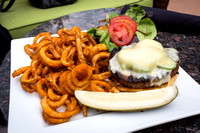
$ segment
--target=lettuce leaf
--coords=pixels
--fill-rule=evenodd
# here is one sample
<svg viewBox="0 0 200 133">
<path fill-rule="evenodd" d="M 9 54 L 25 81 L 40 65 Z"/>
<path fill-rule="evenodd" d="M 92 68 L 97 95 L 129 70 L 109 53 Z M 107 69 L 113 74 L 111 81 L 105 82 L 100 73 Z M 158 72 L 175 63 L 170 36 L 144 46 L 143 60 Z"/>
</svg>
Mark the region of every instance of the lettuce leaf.
<svg viewBox="0 0 200 133">
<path fill-rule="evenodd" d="M 137 26 L 137 29 L 136 34 L 139 40 L 140 41 L 144 39 L 154 39 L 156 37 L 157 33 L 156 27 L 153 21 L 149 18 L 145 18 L 144 20 L 143 18 Z"/>
<path fill-rule="evenodd" d="M 109 16 L 110 21 L 113 17 L 119 16 L 117 13 L 113 12 L 111 12 Z"/>
<path fill-rule="evenodd" d="M 141 6 L 136 6 L 138 7 L 129 7 L 131 8 L 127 10 L 125 14 L 126 15 L 130 17 L 135 21 L 138 23 L 139 23 L 142 18 L 146 15 L 146 13 Z"/>
</svg>

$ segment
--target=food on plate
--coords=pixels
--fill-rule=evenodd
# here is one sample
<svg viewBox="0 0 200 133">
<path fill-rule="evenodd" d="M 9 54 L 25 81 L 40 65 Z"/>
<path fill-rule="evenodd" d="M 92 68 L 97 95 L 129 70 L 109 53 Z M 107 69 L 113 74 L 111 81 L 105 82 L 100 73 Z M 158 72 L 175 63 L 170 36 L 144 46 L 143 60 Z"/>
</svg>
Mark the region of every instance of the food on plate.
<svg viewBox="0 0 200 133">
<path fill-rule="evenodd" d="M 41 98 L 41 103 L 43 110 L 43 119 L 52 124 L 57 124 L 61 123 L 66 122 L 74 115 L 78 113 L 82 110 L 84 116 L 87 116 L 87 106 L 81 105 L 77 100 L 74 95 L 74 90 L 100 91 L 109 92 L 119 92 L 119 90 L 112 88 L 109 84 L 109 82 L 105 80 L 110 77 L 111 73 L 108 69 L 110 54 L 107 50 L 106 45 L 101 43 L 97 44 L 95 40 L 87 33 L 81 31 L 79 27 L 74 27 L 69 30 L 65 27 L 62 29 L 58 30 L 58 36 L 52 36 L 50 33 L 46 32 L 38 34 L 34 39 L 32 44 L 28 44 L 24 46 L 25 51 L 29 56 L 31 60 L 30 66 L 25 66 L 20 68 L 12 73 L 13 78 L 22 75 L 20 80 L 22 88 L 26 91 L 30 93 L 37 92 Z M 57 111 L 58 109 L 62 107 L 66 109 L 62 111 Z"/>
<path fill-rule="evenodd" d="M 87 106 L 83 104 L 82 106 L 83 114 L 86 118 L 87 116 Z"/>
<path fill-rule="evenodd" d="M 174 100 L 178 94 L 178 90 L 176 86 L 170 86 L 172 87 L 168 87 L 161 89 L 157 89 L 153 90 L 143 91 L 133 93 L 127 92 L 113 93 L 99 92 L 97 93 L 89 91 L 75 91 L 75 95 L 78 100 L 79 101 L 86 106 L 98 109 L 112 111 L 132 111 L 150 109 L 159 107 L 167 104 Z"/>
<path fill-rule="evenodd" d="M 110 33 L 110 37 L 111 41 L 117 45 L 118 46 L 126 45 L 130 43 L 132 40 L 137 28 L 137 23 L 132 19 L 128 16 L 122 15 L 121 16 L 117 16 L 111 19 L 110 23 L 108 27 L 108 32 Z"/>
<path fill-rule="evenodd" d="M 87 108 L 88 106 L 100 109 L 109 110 L 140 110 L 158 107 L 168 104 L 177 96 L 178 91 L 175 86 L 171 87 L 175 81 L 178 74 L 179 60 L 176 49 L 165 48 L 158 42 L 152 40 L 156 34 L 155 24 L 149 19 L 142 19 L 145 15 L 144 10 L 139 7 L 135 7 L 128 10 L 125 15 L 118 15 L 112 12 L 109 19 L 109 25 L 105 25 L 98 28 L 93 28 L 83 33 L 80 28 L 76 26 L 69 30 L 65 27 L 57 31 L 58 36 L 53 36 L 47 32 L 39 33 L 34 39 L 32 44 L 25 44 L 24 49 L 31 59 L 31 64 L 20 68 L 12 73 L 13 78 L 21 75 L 20 82 L 23 89 L 30 93 L 37 92 L 41 99 L 41 105 L 43 110 L 41 113 L 45 121 L 51 124 L 57 124 L 69 121 L 71 117 L 77 114 L 82 110 L 83 116 L 87 116 Z M 136 34 L 140 42 L 129 45 L 132 40 Z M 95 41 L 97 35 L 99 39 Z M 63 106 L 64 110 L 60 111 Z M 139 31 L 142 35 L 138 33 Z"/>
<path fill-rule="evenodd" d="M 44 113 L 46 113 L 49 117 L 56 118 L 66 118 L 71 117 L 76 114 L 80 112 L 80 105 L 78 104 L 75 106 L 73 110 L 68 110 L 68 108 L 65 108 L 67 109 L 63 112 L 59 112 L 55 110 L 55 107 L 51 107 L 49 103 L 48 104 L 48 100 L 47 97 L 44 97 L 41 101 L 42 109 L 43 107 Z"/>
<path fill-rule="evenodd" d="M 121 50 L 116 52 L 114 56 L 110 59 L 109 64 L 109 68 L 113 75 L 112 80 L 112 85 L 117 87 L 120 91 L 136 91 L 144 89 L 144 90 L 147 89 L 160 88 L 171 85 L 172 84 L 170 83 L 175 81 L 178 74 L 179 62 L 178 52 L 175 49 L 171 48 L 163 48 L 163 46 L 158 42 L 154 40 L 149 39 L 145 39 L 137 43 L 127 46 L 123 47 Z"/>
<path fill-rule="evenodd" d="M 50 117 L 45 113 L 43 112 L 42 114 L 45 121 L 46 121 L 52 124 L 58 124 L 63 123 L 69 121 L 71 117 L 63 118 L 54 118 Z"/>
</svg>

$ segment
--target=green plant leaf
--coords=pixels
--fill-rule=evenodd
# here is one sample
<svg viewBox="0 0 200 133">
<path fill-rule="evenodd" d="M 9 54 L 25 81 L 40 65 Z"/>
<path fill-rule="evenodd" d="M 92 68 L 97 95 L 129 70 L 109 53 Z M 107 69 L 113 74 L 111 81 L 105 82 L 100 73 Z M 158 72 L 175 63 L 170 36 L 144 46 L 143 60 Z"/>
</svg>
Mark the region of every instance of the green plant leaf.
<svg viewBox="0 0 200 133">
<path fill-rule="evenodd" d="M 139 40 L 140 41 L 144 39 L 154 39 L 157 34 L 156 26 L 155 25 L 153 21 L 149 18 L 144 18 L 146 19 L 142 19 L 138 25 L 137 28 L 136 34 Z"/>
<path fill-rule="evenodd" d="M 127 10 L 125 14 L 126 15 L 130 17 L 138 23 L 140 22 L 142 18 L 146 15 L 145 11 L 143 10 L 141 6 L 136 6 L 138 7 L 129 7 L 131 8 Z"/>
<path fill-rule="evenodd" d="M 96 34 L 94 35 L 98 36 L 102 36 L 102 35 L 104 31 L 99 29 L 97 29 L 96 32 Z"/>
<path fill-rule="evenodd" d="M 119 16 L 117 13 L 113 12 L 111 12 L 109 17 L 110 21 L 113 17 Z"/>
<path fill-rule="evenodd" d="M 97 30 L 97 28 L 92 28 L 88 30 L 87 33 L 91 35 L 93 39 L 95 39 L 95 35 Z"/>
<path fill-rule="evenodd" d="M 115 46 L 117 45 L 111 42 L 110 41 L 110 33 L 109 32 L 107 38 L 106 38 L 104 43 L 105 43 L 108 49 L 108 52 L 110 52 L 115 48 L 119 49 L 117 48 L 119 47 Z"/>
<path fill-rule="evenodd" d="M 106 28 L 103 32 L 101 36 L 99 42 L 100 40 L 100 43 L 104 42 L 105 40 L 108 36 L 109 35 L 108 28 Z"/>
</svg>

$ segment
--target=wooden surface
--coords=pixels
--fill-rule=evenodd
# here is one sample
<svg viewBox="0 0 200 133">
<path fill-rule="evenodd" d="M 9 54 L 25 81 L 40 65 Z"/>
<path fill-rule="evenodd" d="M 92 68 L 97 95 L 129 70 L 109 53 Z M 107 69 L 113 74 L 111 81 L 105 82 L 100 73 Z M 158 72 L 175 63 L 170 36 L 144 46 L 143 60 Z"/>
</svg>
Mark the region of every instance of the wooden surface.
<svg viewBox="0 0 200 133">
<path fill-rule="evenodd" d="M 195 15 L 200 16 L 200 0 L 170 0 L 168 5 L 167 10 L 174 11 L 187 14 Z"/>
</svg>

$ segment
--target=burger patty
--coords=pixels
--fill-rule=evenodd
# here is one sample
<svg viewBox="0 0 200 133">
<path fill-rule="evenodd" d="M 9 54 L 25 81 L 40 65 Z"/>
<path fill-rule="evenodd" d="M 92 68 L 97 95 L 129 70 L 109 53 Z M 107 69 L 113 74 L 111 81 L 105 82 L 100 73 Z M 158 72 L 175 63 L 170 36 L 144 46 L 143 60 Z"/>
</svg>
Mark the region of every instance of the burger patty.
<svg viewBox="0 0 200 133">
<path fill-rule="evenodd" d="M 113 73 L 113 75 L 110 79 L 118 86 L 123 86 L 136 89 L 137 88 L 144 88 L 157 87 L 162 85 L 166 83 L 162 83 L 161 85 L 152 85 L 151 81 L 150 80 L 152 79 L 138 78 L 131 75 L 128 76 L 123 74 L 118 71 L 115 73 Z M 170 76 L 171 77 L 172 77 L 176 74 L 178 73 L 179 65 L 178 61 L 176 67 L 176 68 L 171 71 Z M 166 74 L 162 79 L 157 79 L 152 82 L 158 82 L 167 76 Z"/>
<path fill-rule="evenodd" d="M 118 51 L 115 51 L 115 53 L 112 53 L 112 55 L 109 66 L 110 71 L 114 74 L 113 75 L 110 79 L 118 86 L 122 86 L 135 89 L 140 88 L 144 88 L 157 87 L 167 83 L 174 75 L 178 73 L 179 65 L 180 65 L 179 61 L 178 55 L 179 54 L 175 53 L 173 54 L 177 57 L 174 58 L 172 53 L 171 53 L 170 49 L 166 49 L 166 53 L 167 51 L 169 58 L 171 55 L 171 58 L 176 60 L 176 68 L 175 68 L 172 70 L 168 70 L 160 68 L 156 68 L 154 72 L 152 73 L 158 73 L 154 75 L 151 73 L 143 74 L 143 72 L 140 76 L 140 73 L 129 73 L 128 70 L 124 72 L 124 70 L 122 70 L 116 58 L 116 55 Z M 111 70 L 114 68 L 116 70 Z M 178 51 L 173 51 L 176 52 Z M 112 59 L 113 58 L 115 59 Z"/>
</svg>

